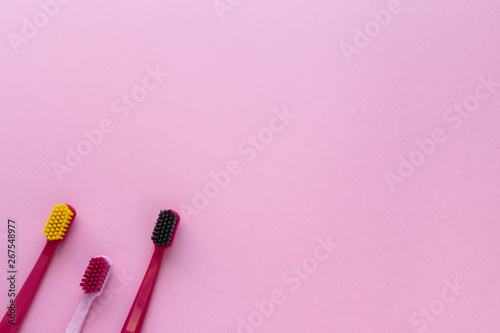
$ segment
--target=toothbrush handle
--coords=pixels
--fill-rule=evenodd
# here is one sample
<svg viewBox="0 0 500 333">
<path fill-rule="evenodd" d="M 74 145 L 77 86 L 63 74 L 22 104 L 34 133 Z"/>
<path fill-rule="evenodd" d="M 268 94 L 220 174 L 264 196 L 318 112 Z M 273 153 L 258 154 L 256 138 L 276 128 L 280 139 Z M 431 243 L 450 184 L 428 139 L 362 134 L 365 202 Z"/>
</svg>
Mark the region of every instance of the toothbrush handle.
<svg viewBox="0 0 500 333">
<path fill-rule="evenodd" d="M 84 324 L 95 296 L 91 294 L 85 294 L 82 299 L 69 325 L 65 333 L 80 333 Z"/>
<path fill-rule="evenodd" d="M 152 257 L 147 271 L 126 320 L 122 329 L 121 333 L 140 333 L 143 323 L 154 287 L 160 266 L 163 255 L 163 252 L 159 249 L 155 247 L 155 251 Z"/>
<path fill-rule="evenodd" d="M 12 333 L 17 332 L 20 326 L 34 297 L 40 283 L 54 254 L 58 242 L 52 241 L 48 241 L 39 258 L 15 299 L 15 312 L 14 317 L 11 317 L 11 310 L 9 309 L 3 318 L 0 324 L 0 332 L 5 333 Z"/>
</svg>

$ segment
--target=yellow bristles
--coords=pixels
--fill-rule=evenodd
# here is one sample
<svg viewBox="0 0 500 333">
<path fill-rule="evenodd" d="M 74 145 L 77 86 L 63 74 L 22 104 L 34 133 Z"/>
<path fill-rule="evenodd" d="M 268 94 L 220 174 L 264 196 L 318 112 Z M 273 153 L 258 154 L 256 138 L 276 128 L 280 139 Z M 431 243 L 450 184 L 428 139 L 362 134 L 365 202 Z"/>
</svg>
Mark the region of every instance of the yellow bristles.
<svg viewBox="0 0 500 333">
<path fill-rule="evenodd" d="M 68 227 L 72 220 L 74 214 L 67 205 L 63 204 L 59 205 L 55 205 L 53 209 L 51 214 L 48 219 L 43 230 L 44 234 L 46 235 L 48 240 L 60 240 L 64 238 L 66 232 Z"/>
</svg>

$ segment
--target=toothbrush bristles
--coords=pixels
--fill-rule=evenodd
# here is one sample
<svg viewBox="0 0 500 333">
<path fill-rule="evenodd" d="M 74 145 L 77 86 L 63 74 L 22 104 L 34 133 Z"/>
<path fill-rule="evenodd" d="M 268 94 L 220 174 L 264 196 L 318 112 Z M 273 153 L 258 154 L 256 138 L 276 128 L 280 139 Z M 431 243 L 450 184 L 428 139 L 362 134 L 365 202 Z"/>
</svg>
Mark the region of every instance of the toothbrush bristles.
<svg viewBox="0 0 500 333">
<path fill-rule="evenodd" d="M 65 235 L 70 223 L 72 222 L 74 215 L 70 208 L 65 204 L 55 205 L 44 227 L 43 231 L 49 241 L 60 240 L 64 239 Z"/>
<path fill-rule="evenodd" d="M 178 216 L 171 210 L 164 210 L 160 212 L 157 221 L 152 234 L 151 238 L 156 245 L 160 247 L 171 245 L 174 236 L 177 228 L 178 222 Z"/>
<path fill-rule="evenodd" d="M 106 259 L 101 257 L 93 257 L 89 262 L 89 264 L 85 272 L 80 285 L 86 294 L 91 293 L 99 292 L 107 277 L 110 267 L 110 266 Z"/>
</svg>

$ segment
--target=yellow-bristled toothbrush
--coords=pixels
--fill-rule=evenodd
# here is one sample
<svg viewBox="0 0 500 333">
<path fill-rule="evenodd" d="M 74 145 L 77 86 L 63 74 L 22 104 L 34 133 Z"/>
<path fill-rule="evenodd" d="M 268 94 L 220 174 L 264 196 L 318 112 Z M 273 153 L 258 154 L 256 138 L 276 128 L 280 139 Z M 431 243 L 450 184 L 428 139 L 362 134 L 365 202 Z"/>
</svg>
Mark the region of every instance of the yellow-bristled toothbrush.
<svg viewBox="0 0 500 333">
<path fill-rule="evenodd" d="M 9 305 L 8 310 L 0 323 L 0 333 L 12 333 L 17 332 L 20 327 L 45 273 L 58 245 L 62 243 L 67 237 L 69 231 L 74 222 L 76 215 L 76 211 L 72 206 L 65 204 L 55 205 L 45 225 L 43 231 L 47 238 L 47 242 L 39 258 L 25 282 L 23 286 L 15 298 L 15 301 Z"/>
</svg>

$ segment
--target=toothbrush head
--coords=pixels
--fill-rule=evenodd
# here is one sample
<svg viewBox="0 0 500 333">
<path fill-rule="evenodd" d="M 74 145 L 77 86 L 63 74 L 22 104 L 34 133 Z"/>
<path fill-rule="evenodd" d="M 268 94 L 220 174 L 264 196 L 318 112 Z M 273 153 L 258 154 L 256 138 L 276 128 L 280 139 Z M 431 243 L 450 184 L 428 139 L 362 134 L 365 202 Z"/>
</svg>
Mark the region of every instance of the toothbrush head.
<svg viewBox="0 0 500 333">
<path fill-rule="evenodd" d="M 85 294 L 92 293 L 96 293 L 96 295 L 100 295 L 102 292 L 106 283 L 109 278 L 110 271 L 112 267 L 112 263 L 110 259 L 104 256 L 97 256 L 99 257 L 94 257 L 90 260 L 86 270 L 81 281 L 80 285 L 85 292 Z"/>
<path fill-rule="evenodd" d="M 65 204 L 61 204 L 59 205 L 55 205 L 44 227 L 43 231 L 49 241 L 55 241 L 59 240 L 63 241 L 74 220 L 76 216 L 76 211 L 72 206 Z"/>
<path fill-rule="evenodd" d="M 151 237 L 155 245 L 162 248 L 166 248 L 170 247 L 174 239 L 178 224 L 180 220 L 179 215 L 175 211 L 171 210 L 164 210 L 160 212 Z"/>
</svg>

